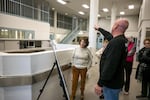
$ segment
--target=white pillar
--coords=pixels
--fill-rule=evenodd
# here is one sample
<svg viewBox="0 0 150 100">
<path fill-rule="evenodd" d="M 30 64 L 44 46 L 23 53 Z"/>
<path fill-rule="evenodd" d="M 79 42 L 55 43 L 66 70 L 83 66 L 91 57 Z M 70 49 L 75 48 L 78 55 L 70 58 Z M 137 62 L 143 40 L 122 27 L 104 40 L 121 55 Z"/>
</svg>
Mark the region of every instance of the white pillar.
<svg viewBox="0 0 150 100">
<path fill-rule="evenodd" d="M 54 11 L 54 32 L 53 36 L 54 34 L 54 39 L 56 39 L 57 29 L 57 11 Z"/>
<path fill-rule="evenodd" d="M 139 37 L 140 41 L 139 39 L 140 43 L 139 47 L 140 49 L 143 48 L 144 45 L 143 42 L 146 37 L 146 34 L 148 30 L 148 27 L 150 27 L 150 23 L 149 25 L 150 21 L 150 16 L 149 12 L 150 8 L 150 0 L 143 0 L 142 3 L 142 9 L 140 9 L 140 14 L 139 18 L 140 20 L 139 27 L 140 25 L 139 30 Z"/>
<path fill-rule="evenodd" d="M 142 29 L 139 37 L 140 41 L 140 45 L 139 49 L 143 48 L 144 46 L 143 42 L 146 36 L 145 37 L 146 33 L 146 27 L 142 27 Z"/>
<path fill-rule="evenodd" d="M 54 11 L 54 28 L 57 29 L 57 11 Z"/>
<path fill-rule="evenodd" d="M 18 39 L 18 31 L 16 29 L 15 34 L 15 39 Z"/>
<path fill-rule="evenodd" d="M 38 16 L 38 20 L 41 20 L 41 6 L 42 5 L 38 4 L 38 11 L 37 14 L 38 12 L 37 18 Z"/>
<path fill-rule="evenodd" d="M 99 0 L 90 0 L 90 16 L 89 29 L 89 46 L 93 48 L 94 49 L 96 49 L 96 37 L 97 35 L 95 29 L 94 31 L 94 26 L 99 23 L 97 22 L 98 20 L 98 16 L 97 18 L 99 5 Z"/>
<path fill-rule="evenodd" d="M 112 3 L 111 16 L 111 25 L 110 29 L 111 27 L 110 31 L 111 30 L 114 23 L 116 19 L 117 10 L 116 5 L 116 3 L 114 2 Z"/>
</svg>

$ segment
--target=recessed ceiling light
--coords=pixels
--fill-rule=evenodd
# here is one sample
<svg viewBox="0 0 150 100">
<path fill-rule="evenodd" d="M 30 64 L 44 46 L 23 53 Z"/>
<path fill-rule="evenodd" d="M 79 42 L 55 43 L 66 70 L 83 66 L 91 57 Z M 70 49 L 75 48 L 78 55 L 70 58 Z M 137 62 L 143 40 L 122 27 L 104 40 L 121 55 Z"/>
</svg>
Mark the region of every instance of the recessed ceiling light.
<svg viewBox="0 0 150 100">
<path fill-rule="evenodd" d="M 99 17 L 102 15 L 98 14 L 98 18 Z"/>
<path fill-rule="evenodd" d="M 77 34 L 82 35 L 84 33 L 81 31 Z"/>
<path fill-rule="evenodd" d="M 68 13 L 65 13 L 65 15 L 68 15 Z"/>
<path fill-rule="evenodd" d="M 6 31 L 3 29 L 1 29 L 1 31 Z"/>
<path fill-rule="evenodd" d="M 106 12 L 110 11 L 106 8 L 103 8 L 104 13 L 105 12 Z"/>
<path fill-rule="evenodd" d="M 125 15 L 125 12 L 121 11 L 120 14 L 121 15 Z"/>
<path fill-rule="evenodd" d="M 84 4 L 81 6 L 87 9 L 90 7 L 86 4 Z"/>
<path fill-rule="evenodd" d="M 134 5 L 130 5 L 129 4 L 128 9 L 134 9 Z"/>
<path fill-rule="evenodd" d="M 62 0 L 58 0 L 56 1 L 64 5 L 66 4 L 66 2 Z"/>
<path fill-rule="evenodd" d="M 81 11 L 77 12 L 82 15 L 85 15 L 85 13 Z"/>
</svg>

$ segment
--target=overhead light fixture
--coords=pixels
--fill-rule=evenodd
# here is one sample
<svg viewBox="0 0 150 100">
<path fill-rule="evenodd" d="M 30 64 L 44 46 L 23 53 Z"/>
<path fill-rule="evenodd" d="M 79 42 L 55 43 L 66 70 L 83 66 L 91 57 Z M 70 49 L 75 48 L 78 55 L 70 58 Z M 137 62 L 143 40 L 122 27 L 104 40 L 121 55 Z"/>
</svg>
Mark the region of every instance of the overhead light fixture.
<svg viewBox="0 0 150 100">
<path fill-rule="evenodd" d="M 82 35 L 84 33 L 81 31 L 77 34 Z"/>
<path fill-rule="evenodd" d="M 55 8 L 52 8 L 52 10 L 55 10 Z"/>
<path fill-rule="evenodd" d="M 87 9 L 90 7 L 86 4 L 84 4 L 81 6 Z"/>
<path fill-rule="evenodd" d="M 2 32 L 6 30 L 5 29 L 1 29 Z"/>
<path fill-rule="evenodd" d="M 106 12 L 110 11 L 106 8 L 103 8 L 104 13 L 105 12 Z"/>
<path fill-rule="evenodd" d="M 102 15 L 98 14 L 98 18 L 99 17 Z"/>
<path fill-rule="evenodd" d="M 85 15 L 85 13 L 81 11 L 77 12 L 82 15 Z"/>
<path fill-rule="evenodd" d="M 65 15 L 68 15 L 68 13 L 65 13 Z"/>
<path fill-rule="evenodd" d="M 125 15 L 125 12 L 121 11 L 120 14 L 121 15 Z"/>
<path fill-rule="evenodd" d="M 56 1 L 64 5 L 66 4 L 66 2 L 62 0 L 58 0 Z"/>
<path fill-rule="evenodd" d="M 134 9 L 134 5 L 130 5 L 129 4 L 128 9 Z"/>
</svg>

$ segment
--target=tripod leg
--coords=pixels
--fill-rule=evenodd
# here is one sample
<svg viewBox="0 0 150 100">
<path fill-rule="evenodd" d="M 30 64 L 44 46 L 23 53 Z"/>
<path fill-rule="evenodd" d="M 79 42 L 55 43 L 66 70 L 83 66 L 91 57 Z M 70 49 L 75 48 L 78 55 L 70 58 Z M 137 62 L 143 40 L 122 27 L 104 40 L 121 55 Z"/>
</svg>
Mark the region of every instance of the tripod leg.
<svg viewBox="0 0 150 100">
<path fill-rule="evenodd" d="M 37 100 L 39 100 L 40 97 L 43 92 L 44 89 L 48 81 L 48 80 L 50 77 L 54 68 L 56 64 L 56 62 L 54 62 L 53 66 L 48 75 L 48 77 L 47 77 L 45 82 L 41 90 L 40 89 L 40 94 L 38 96 Z"/>
<path fill-rule="evenodd" d="M 57 59 L 56 62 L 57 68 L 59 75 L 60 81 L 60 85 L 63 89 L 64 95 L 66 99 L 66 100 L 70 100 L 69 94 L 67 89 L 66 82 L 62 73 L 60 66 L 58 64 Z"/>
</svg>

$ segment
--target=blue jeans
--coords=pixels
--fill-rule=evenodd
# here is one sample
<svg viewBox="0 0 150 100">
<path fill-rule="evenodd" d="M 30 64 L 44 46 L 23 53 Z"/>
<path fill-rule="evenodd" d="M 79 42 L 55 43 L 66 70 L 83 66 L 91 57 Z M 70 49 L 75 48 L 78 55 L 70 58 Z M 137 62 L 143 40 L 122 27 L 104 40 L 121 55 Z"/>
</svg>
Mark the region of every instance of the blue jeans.
<svg viewBox="0 0 150 100">
<path fill-rule="evenodd" d="M 104 86 L 103 88 L 104 100 L 119 100 L 119 94 L 121 90 L 122 89 L 112 89 Z"/>
</svg>

